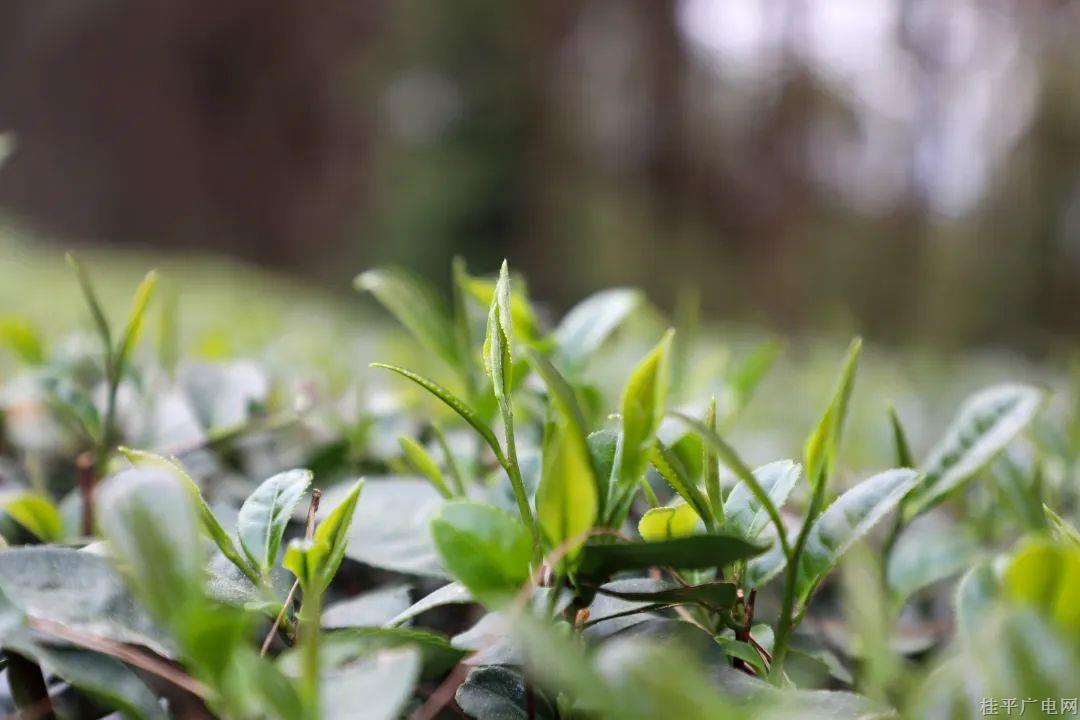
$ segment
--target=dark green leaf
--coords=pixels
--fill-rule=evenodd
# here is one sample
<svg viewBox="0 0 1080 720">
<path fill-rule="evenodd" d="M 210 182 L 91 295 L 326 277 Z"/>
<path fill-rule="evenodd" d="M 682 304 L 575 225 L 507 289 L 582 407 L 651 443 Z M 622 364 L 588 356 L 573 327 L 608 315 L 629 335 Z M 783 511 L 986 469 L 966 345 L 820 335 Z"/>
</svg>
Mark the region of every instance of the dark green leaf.
<svg viewBox="0 0 1080 720">
<path fill-rule="evenodd" d="M 701 535 L 656 542 L 629 543 L 625 542 L 605 543 L 589 543 L 585 545 L 580 562 L 579 573 L 582 577 L 605 579 L 617 572 L 631 570 L 639 570 L 655 567 L 672 567 L 682 569 L 699 569 L 723 566 L 739 560 L 745 560 L 761 554 L 766 548 L 749 542 L 740 537 L 718 534 L 714 535 Z"/>
<path fill-rule="evenodd" d="M 629 601 L 648 603 L 652 605 L 702 604 L 714 610 L 727 609 L 733 606 L 736 598 L 736 587 L 733 583 L 719 582 L 712 582 L 699 585 L 684 586 L 675 584 L 645 592 L 626 592 L 603 586 L 597 589 L 599 593 Z"/>
</svg>

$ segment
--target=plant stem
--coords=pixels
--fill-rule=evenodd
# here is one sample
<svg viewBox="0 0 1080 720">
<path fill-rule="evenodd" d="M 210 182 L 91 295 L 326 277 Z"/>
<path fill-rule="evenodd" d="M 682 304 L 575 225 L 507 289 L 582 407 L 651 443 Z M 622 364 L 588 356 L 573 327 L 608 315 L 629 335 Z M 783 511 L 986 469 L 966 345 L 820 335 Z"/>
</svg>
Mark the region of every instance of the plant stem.
<svg viewBox="0 0 1080 720">
<path fill-rule="evenodd" d="M 783 677 L 782 666 L 794 628 L 801 619 L 802 613 L 797 618 L 793 618 L 796 599 L 796 586 L 800 561 L 810 529 L 819 512 L 824 497 L 825 477 L 823 473 L 820 481 L 814 489 L 810 504 L 800 532 L 788 558 L 783 600 L 774 646 L 772 666 L 770 672 L 770 677 L 776 684 Z"/>
<path fill-rule="evenodd" d="M 79 455 L 76 462 L 82 504 L 81 515 L 81 532 L 86 537 L 92 537 L 94 528 L 94 506 L 95 462 L 94 457 L 89 451 Z"/>
<path fill-rule="evenodd" d="M 506 469 L 512 485 L 521 518 L 530 531 L 532 537 L 534 561 L 535 567 L 540 567 L 543 557 L 538 523 L 533 515 L 521 474 L 517 454 L 512 411 L 509 407 L 508 401 L 502 408 L 506 439 L 507 456 L 506 461 Z"/>
<path fill-rule="evenodd" d="M 288 609 L 292 605 L 296 592 L 299 587 L 299 578 L 297 578 L 292 585 L 272 626 L 262 644 L 260 655 L 265 656 L 279 627 L 285 619 Z M 305 537 L 311 540 L 314 530 L 315 515 L 318 509 L 321 497 L 321 491 L 316 487 L 312 492 L 306 520 Z"/>
</svg>

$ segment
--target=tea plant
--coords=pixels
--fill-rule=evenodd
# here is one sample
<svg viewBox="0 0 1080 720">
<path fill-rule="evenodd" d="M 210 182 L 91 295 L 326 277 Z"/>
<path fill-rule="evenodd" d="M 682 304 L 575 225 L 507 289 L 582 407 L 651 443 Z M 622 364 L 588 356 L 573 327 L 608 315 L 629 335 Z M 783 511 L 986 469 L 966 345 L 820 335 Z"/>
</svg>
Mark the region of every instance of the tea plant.
<svg viewBox="0 0 1080 720">
<path fill-rule="evenodd" d="M 463 713 L 474 718 L 972 717 L 1009 698 L 1029 699 L 1026 716 L 1051 715 L 1077 693 L 1080 664 L 1080 536 L 1071 517 L 1077 506 L 1080 411 L 1047 406 L 1047 390 L 1021 382 L 996 385 L 969 397 L 939 441 L 924 455 L 911 442 L 899 412 L 880 413 L 895 448 L 877 471 L 854 477 L 844 461 L 844 436 L 862 352 L 860 340 L 851 342 L 819 420 L 791 455 L 753 468 L 732 441 L 732 430 L 780 351 L 775 341 L 761 343 L 719 376 L 695 351 L 696 310 L 684 300 L 674 329 L 665 331 L 640 293 L 626 289 L 603 290 L 549 325 L 505 264 L 495 280 L 472 276 L 461 260 L 454 264 L 450 302 L 401 270 L 369 270 L 356 280 L 396 317 L 423 351 L 404 364 L 375 363 L 361 411 L 322 397 L 290 403 L 284 381 L 250 360 L 196 363 L 178 353 L 176 302 L 162 303 L 156 355 L 136 353 L 157 278 L 151 273 L 136 292 L 125 329 L 116 336 L 85 269 L 72 260 L 97 336 L 97 351 L 50 346 L 27 324 L 7 320 L 3 338 L 26 369 L 5 386 L 0 571 L 0 644 L 12 711 L 27 717 L 101 717 L 115 710 L 132 717 L 429 718 Z M 631 363 L 610 363 L 615 335 L 651 332 L 648 349 Z M 789 403 L 820 402 L 817 392 L 792 384 Z M 713 392 L 699 394 L 695 378 L 705 376 Z"/>
</svg>

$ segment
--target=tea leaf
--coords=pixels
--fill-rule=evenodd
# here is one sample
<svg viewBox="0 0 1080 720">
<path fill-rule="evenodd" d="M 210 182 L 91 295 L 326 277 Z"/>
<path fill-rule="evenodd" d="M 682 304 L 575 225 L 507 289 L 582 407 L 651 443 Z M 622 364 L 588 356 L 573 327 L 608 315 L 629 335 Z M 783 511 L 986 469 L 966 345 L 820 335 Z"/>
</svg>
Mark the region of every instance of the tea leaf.
<svg viewBox="0 0 1080 720">
<path fill-rule="evenodd" d="M 695 419 L 676 412 L 670 414 L 686 424 L 698 434 L 704 443 L 714 449 L 720 460 L 739 478 L 763 509 L 777 530 L 780 547 L 786 559 L 790 554 L 790 546 L 784 526 L 777 509 L 766 490 L 762 488 L 755 475 L 733 449 L 715 432 L 705 424 Z"/>
<path fill-rule="evenodd" d="M 728 415 L 735 415 L 748 405 L 753 395 L 776 361 L 783 349 L 783 344 L 775 340 L 769 339 L 759 343 L 752 350 L 732 371 L 728 380 L 728 384 L 734 396 L 733 401 L 733 407 L 729 410 Z"/>
<path fill-rule="evenodd" d="M 116 380 L 122 376 L 129 357 L 140 336 L 147 308 L 152 297 L 157 284 L 158 277 L 156 272 L 152 271 L 145 275 L 137 288 L 133 298 L 128 321 L 116 347 L 113 357 L 113 366 L 110 372 Z"/>
<path fill-rule="evenodd" d="M 909 519 L 935 506 L 968 481 L 984 467 L 1032 421 L 1043 402 L 1043 393 L 1031 386 L 1016 384 L 1003 384 L 980 391 L 965 402 L 943 439 L 935 446 L 922 466 L 924 479 L 904 502 L 904 518 Z"/>
<path fill-rule="evenodd" d="M 1080 532 L 1072 525 L 1044 504 L 1043 509 L 1057 537 L 1063 540 L 1077 548 L 1080 548 Z"/>
<path fill-rule="evenodd" d="M 800 559 L 796 583 L 796 593 L 800 603 L 805 603 L 812 592 L 852 544 L 861 538 L 884 516 L 897 507 L 903 497 L 919 480 L 919 474 L 913 470 L 895 469 L 878 474 L 860 483 L 844 493 L 817 518 L 807 535 L 804 551 Z"/>
<path fill-rule="evenodd" d="M 719 476 L 719 458 L 714 448 L 710 445 L 702 442 L 701 446 L 703 479 L 709 501 L 715 520 L 721 523 L 725 520 L 725 511 Z M 717 433 L 716 397 L 710 399 L 704 423 L 713 433 Z"/>
<path fill-rule="evenodd" d="M 737 593 L 735 584 L 724 582 L 713 582 L 697 585 L 686 586 L 674 584 L 666 587 L 645 592 L 621 591 L 609 586 L 598 587 L 598 593 L 628 601 L 648 603 L 652 605 L 700 604 L 714 610 L 731 608 L 735 602 Z"/>
<path fill-rule="evenodd" d="M 638 524 L 638 532 L 645 541 L 653 542 L 692 535 L 699 524 L 699 517 L 696 511 L 689 505 L 684 502 L 673 506 L 652 508 L 644 514 Z"/>
<path fill-rule="evenodd" d="M 769 521 L 768 512 L 748 484 L 744 481 L 737 484 L 730 492 L 724 509 L 726 526 L 750 539 L 756 538 L 761 532 Z M 771 463 L 754 470 L 753 475 L 762 491 L 766 494 L 772 504 L 777 510 L 783 506 L 801 474 L 801 466 L 789 460 L 784 460 Z"/>
<path fill-rule="evenodd" d="M 723 637 L 716 637 L 715 640 L 722 652 L 731 657 L 741 660 L 753 668 L 757 673 L 759 677 L 763 677 L 767 674 L 763 659 L 756 649 L 752 647 L 749 643 Z"/>
<path fill-rule="evenodd" d="M 0 554 L 0 593 L 22 612 L 40 619 L 52 621 L 80 631 L 123 643 L 143 645 L 166 657 L 175 655 L 173 643 L 126 587 L 123 579 L 107 559 L 91 553 L 68 548 L 33 546 L 6 549 Z"/>
<path fill-rule="evenodd" d="M 476 597 L 486 604 L 498 604 L 514 593 L 529 576 L 531 545 L 529 534 L 520 522 L 496 507 L 467 501 L 453 501 L 445 504 L 432 522 L 431 530 L 435 545 L 444 566 Z"/>
<path fill-rule="evenodd" d="M 495 395 L 505 416 L 508 407 L 513 378 L 511 345 L 513 334 L 511 315 L 509 308 L 509 278 L 507 265 L 504 260 L 488 314 L 487 334 L 485 339 L 483 353 L 486 371 L 491 381 Z"/>
<path fill-rule="evenodd" d="M 1043 540 L 1030 542 L 1016 554 L 1004 572 L 1003 585 L 1009 598 L 1015 602 L 1035 608 L 1043 615 L 1054 621 L 1058 627 L 1073 635 L 1080 632 L 1080 550 L 1070 546 L 1060 546 Z"/>
<path fill-rule="evenodd" d="M 460 369 L 468 360 L 460 356 L 450 316 L 443 304 L 426 284 L 402 270 L 394 269 L 377 269 L 362 273 L 355 278 L 354 286 L 357 290 L 371 292 L 382 305 L 397 318 L 425 349 L 439 357 L 452 368 Z"/>
<path fill-rule="evenodd" d="M 282 566 L 293 574 L 299 581 L 306 594 L 317 595 L 319 589 L 322 585 L 322 571 L 330 552 L 330 548 L 326 541 L 322 540 L 294 538 L 287 546 L 282 562 Z"/>
<path fill-rule="evenodd" d="M 246 577 L 254 583 L 259 583 L 259 575 L 257 570 L 251 566 L 234 542 L 232 535 L 225 530 L 203 497 L 199 487 L 178 461 L 173 460 L 151 453 L 122 447 L 118 449 L 134 467 L 141 468 L 156 468 L 165 470 L 176 476 L 187 489 L 196 507 L 202 527 L 225 557 L 244 573 Z"/>
<path fill-rule="evenodd" d="M 66 259 L 70 267 L 74 270 L 103 346 L 106 353 L 106 366 L 111 367 L 112 342 L 111 337 L 111 332 L 108 321 L 102 309 L 92 282 L 86 269 L 72 253 L 66 253 Z"/>
<path fill-rule="evenodd" d="M 621 514 L 625 505 L 632 496 L 645 469 L 652 440 L 663 416 L 666 392 L 668 359 L 673 333 L 669 330 L 661 340 L 635 368 L 624 391 L 622 403 L 622 451 L 619 466 L 618 484 L 615 490 L 618 499 L 612 511 Z M 611 519 L 619 519 L 613 515 Z"/>
<path fill-rule="evenodd" d="M 309 470 L 296 469 L 275 475 L 263 482 L 244 502 L 240 509 L 237 521 L 237 531 L 242 548 L 250 562 L 265 576 L 276 563 L 283 535 L 293 513 L 310 485 L 313 475 Z"/>
<path fill-rule="evenodd" d="M 513 668 L 500 665 L 483 665 L 471 669 L 465 680 L 456 690 L 455 701 L 467 716 L 474 718 L 490 718 L 494 720 L 525 720 L 529 718 L 526 681 L 521 672 Z M 556 720 L 558 716 L 543 694 L 530 687 L 533 693 L 533 719 L 538 720 Z"/>
<path fill-rule="evenodd" d="M 503 305 L 509 308 L 508 322 L 523 340 L 530 341 L 537 339 L 539 324 L 528 301 L 527 293 L 523 290 L 524 281 L 515 274 L 510 292 Z M 466 292 L 484 307 L 489 307 L 496 301 L 498 282 L 485 278 L 466 275 L 462 286 Z"/>
<path fill-rule="evenodd" d="M 702 520 L 707 528 L 711 530 L 715 528 L 716 522 L 707 498 L 695 481 L 689 477 L 678 458 L 665 446 L 657 439 L 650 454 L 650 460 L 657 471 L 679 496 L 683 498 L 694 510 Z"/>
<path fill-rule="evenodd" d="M 492 449 L 501 464 L 505 465 L 505 460 L 498 440 L 489 426 L 481 419 L 479 415 L 449 391 L 436 383 L 409 370 L 395 366 L 381 363 L 372 363 L 371 367 L 385 369 L 398 374 L 412 381 L 434 395 L 453 410 L 476 430 Z"/>
<path fill-rule="evenodd" d="M 30 493 L 22 493 L 5 504 L 3 509 L 10 517 L 44 543 L 58 542 L 64 538 L 64 525 L 63 520 L 57 508 L 48 498 Z"/>
<path fill-rule="evenodd" d="M 753 544 L 740 537 L 718 534 L 700 535 L 655 542 L 645 542 L 587 543 L 584 547 L 579 566 L 579 575 L 583 577 L 606 579 L 616 572 L 647 569 L 653 567 L 671 567 L 685 569 L 698 569 L 723 566 L 739 560 L 745 560 L 763 553 L 767 547 Z"/>
<path fill-rule="evenodd" d="M 126 567 L 133 587 L 156 617 L 179 628 L 191 617 L 202 611 L 205 565 L 199 533 L 199 520 L 188 492 L 174 474 L 160 469 L 137 469 L 125 470 L 109 479 L 99 491 L 98 521 L 116 558 Z"/>
<path fill-rule="evenodd" d="M 322 590 L 328 586 L 337 572 L 344 556 L 349 540 L 350 529 L 353 522 L 358 500 L 365 483 L 365 479 L 359 479 L 353 485 L 345 497 L 318 525 L 314 533 L 314 541 L 325 543 L 327 550 L 327 554 L 319 570 Z"/>
<path fill-rule="evenodd" d="M 543 449 L 541 479 L 536 496 L 537 521 L 551 547 L 559 547 L 564 543 L 580 537 L 584 543 L 584 533 L 591 529 L 597 518 L 598 504 L 597 486 L 584 436 L 573 428 L 573 423 L 561 412 L 558 420 L 548 424 Z M 570 558 L 576 557 L 576 548 L 570 550 Z"/>
<path fill-rule="evenodd" d="M 421 665 L 420 653 L 412 646 L 383 650 L 342 667 L 327 671 L 321 676 L 320 703 L 324 718 L 360 718 L 364 720 L 391 720 L 400 717 L 418 679 Z M 363 699 L 359 707 L 358 699 Z"/>
<path fill-rule="evenodd" d="M 398 441 L 403 453 L 411 466 L 417 471 L 429 479 L 435 488 L 445 497 L 449 499 L 453 497 L 453 493 L 448 487 L 438 466 L 434 460 L 421 445 L 407 436 L 399 436 Z"/>
<path fill-rule="evenodd" d="M 167 720 L 168 716 L 159 703 L 156 697 L 138 675 L 121 662 L 110 657 L 78 648 L 35 642 L 29 634 L 24 632 L 14 637 L 3 638 L 2 643 L 5 649 L 10 649 L 47 667 L 51 672 L 82 692 L 111 709 L 119 710 L 127 717 L 143 720 Z"/>
<path fill-rule="evenodd" d="M 430 593 L 390 620 L 384 625 L 391 627 L 400 625 L 429 610 L 449 604 L 463 604 L 475 602 L 473 596 L 465 586 L 457 582 L 452 582 Z"/>
<path fill-rule="evenodd" d="M 832 474 L 834 467 L 841 433 L 846 417 L 848 405 L 853 386 L 862 344 L 861 338 L 855 338 L 850 345 L 845 358 L 837 385 L 831 400 L 817 427 L 808 439 L 805 448 L 805 465 L 807 472 L 807 478 L 813 488 L 817 488 L 824 478 Z"/>
<path fill-rule="evenodd" d="M 565 315 L 552 335 L 560 356 L 573 366 L 579 365 L 592 355 L 607 338 L 644 300 L 641 291 L 625 288 L 613 288 L 598 292 L 576 305 Z"/>
<path fill-rule="evenodd" d="M 1000 592 L 1000 583 L 989 560 L 978 563 L 967 572 L 957 587 L 956 600 L 956 613 L 958 633 L 961 639 L 969 640 L 977 636 L 986 625 L 985 620 L 989 610 Z"/>
<path fill-rule="evenodd" d="M 905 431 L 894 407 L 890 406 L 888 411 L 893 437 L 897 467 L 908 468 L 915 468 L 918 466 L 910 449 Z"/>
<path fill-rule="evenodd" d="M 5 346 L 21 361 L 29 365 L 40 365 L 45 361 L 46 353 L 44 342 L 36 328 L 25 319 L 14 317 L 0 318 L 0 346 Z"/>
</svg>

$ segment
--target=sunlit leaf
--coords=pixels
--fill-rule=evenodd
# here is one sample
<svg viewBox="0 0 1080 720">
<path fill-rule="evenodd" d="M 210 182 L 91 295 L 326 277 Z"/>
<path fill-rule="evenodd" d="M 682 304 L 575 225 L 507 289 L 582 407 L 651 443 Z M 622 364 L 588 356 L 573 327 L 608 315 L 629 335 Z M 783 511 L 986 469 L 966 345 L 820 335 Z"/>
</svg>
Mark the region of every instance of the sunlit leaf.
<svg viewBox="0 0 1080 720">
<path fill-rule="evenodd" d="M 250 562 L 264 575 L 276 564 L 281 542 L 286 528 L 312 480 L 312 474 L 309 470 L 297 469 L 275 475 L 260 484 L 245 501 L 240 509 L 237 521 L 237 531 L 241 546 Z"/>
<path fill-rule="evenodd" d="M 769 522 L 768 512 L 745 481 L 738 483 L 730 492 L 724 507 L 726 526 L 752 539 L 757 537 Z M 778 509 L 783 506 L 799 478 L 802 470 L 801 466 L 789 460 L 782 460 L 754 469 L 753 475 L 761 489 L 766 493 L 773 506 Z"/>
<path fill-rule="evenodd" d="M 327 554 L 319 570 L 321 586 L 324 590 L 329 585 L 343 560 L 350 537 L 350 531 L 354 518 L 358 501 L 365 483 L 365 479 L 359 479 L 352 486 L 346 495 L 318 525 L 314 533 L 315 543 L 325 543 L 327 550 Z"/>
<path fill-rule="evenodd" d="M 440 469 L 435 461 L 421 445 L 407 436 L 399 436 L 398 441 L 403 453 L 411 466 L 417 471 L 429 479 L 434 487 L 446 498 L 453 498 L 453 493 L 447 485 Z"/>
<path fill-rule="evenodd" d="M 44 543 L 57 542 L 63 539 L 64 533 L 64 523 L 59 511 L 49 499 L 32 493 L 24 493 L 6 502 L 3 509 L 9 516 Z"/>
<path fill-rule="evenodd" d="M 849 346 L 834 393 L 821 420 L 807 441 L 805 449 L 805 467 L 807 471 L 807 478 L 813 488 L 817 488 L 823 477 L 831 475 L 834 469 L 841 432 L 846 418 L 847 410 L 854 383 L 858 360 L 861 352 L 862 342 L 860 338 L 855 338 Z"/>
<path fill-rule="evenodd" d="M 585 541 L 584 534 L 594 526 L 598 510 L 598 491 L 584 436 L 577 432 L 563 413 L 559 420 L 548 424 L 543 449 L 541 479 L 536 496 L 537 519 L 545 537 L 553 548 L 578 538 L 577 545 Z M 571 558 L 576 554 L 576 549 L 572 549 Z"/>
<path fill-rule="evenodd" d="M 652 508 L 643 515 L 638 524 L 638 532 L 645 541 L 653 542 L 688 536 L 694 533 L 700 521 L 698 514 L 691 506 L 685 503 L 680 503 L 672 506 Z"/>
<path fill-rule="evenodd" d="M 432 536 L 444 567 L 477 598 L 488 604 L 500 603 L 516 591 L 528 579 L 531 554 L 531 543 L 528 533 L 519 521 L 496 507 L 467 501 L 452 501 L 443 506 L 431 524 Z"/>
</svg>

